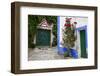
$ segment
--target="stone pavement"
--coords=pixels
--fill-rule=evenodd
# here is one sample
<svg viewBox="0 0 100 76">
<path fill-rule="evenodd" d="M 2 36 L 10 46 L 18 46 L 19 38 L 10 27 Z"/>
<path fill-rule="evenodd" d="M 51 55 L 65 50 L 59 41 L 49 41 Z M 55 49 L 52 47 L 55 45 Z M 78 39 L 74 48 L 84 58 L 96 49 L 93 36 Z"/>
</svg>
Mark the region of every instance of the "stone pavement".
<svg viewBox="0 0 100 76">
<path fill-rule="evenodd" d="M 29 48 L 28 52 L 29 50 L 28 55 L 28 60 L 49 60 L 60 59 L 64 59 L 64 56 L 63 55 L 59 55 L 57 52 L 57 47 L 55 47 L 49 48 L 45 47 L 43 48 L 37 48 L 33 49 Z"/>
</svg>

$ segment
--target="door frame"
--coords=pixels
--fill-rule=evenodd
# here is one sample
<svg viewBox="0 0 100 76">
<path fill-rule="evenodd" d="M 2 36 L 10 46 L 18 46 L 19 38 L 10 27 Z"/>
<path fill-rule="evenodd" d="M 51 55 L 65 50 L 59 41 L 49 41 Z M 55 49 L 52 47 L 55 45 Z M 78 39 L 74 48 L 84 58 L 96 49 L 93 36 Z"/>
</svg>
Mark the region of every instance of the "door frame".
<svg viewBox="0 0 100 76">
<path fill-rule="evenodd" d="M 88 44 L 88 40 L 87 29 L 87 25 L 85 25 L 76 29 L 77 30 L 79 35 L 80 35 L 80 33 L 80 31 L 85 30 L 85 34 L 86 44 L 86 48 L 87 58 L 88 56 L 88 50 L 87 52 Z M 80 36 L 79 37 L 79 42 L 80 46 L 79 44 L 80 49 L 80 53 L 79 57 L 81 57 L 81 46 L 80 41 L 81 43 L 80 38 Z"/>
</svg>

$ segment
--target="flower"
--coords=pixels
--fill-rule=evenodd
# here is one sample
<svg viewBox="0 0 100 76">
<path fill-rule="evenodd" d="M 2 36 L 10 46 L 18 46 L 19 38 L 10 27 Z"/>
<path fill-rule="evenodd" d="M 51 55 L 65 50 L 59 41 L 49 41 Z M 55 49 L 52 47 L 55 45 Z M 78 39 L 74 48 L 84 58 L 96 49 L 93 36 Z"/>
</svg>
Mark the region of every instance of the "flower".
<svg viewBox="0 0 100 76">
<path fill-rule="evenodd" d="M 77 22 L 74 22 L 74 24 L 77 24 Z"/>
<path fill-rule="evenodd" d="M 71 20 L 72 18 L 66 18 L 66 22 L 72 21 Z"/>
<path fill-rule="evenodd" d="M 71 24 L 66 24 L 63 26 L 71 27 Z"/>
</svg>

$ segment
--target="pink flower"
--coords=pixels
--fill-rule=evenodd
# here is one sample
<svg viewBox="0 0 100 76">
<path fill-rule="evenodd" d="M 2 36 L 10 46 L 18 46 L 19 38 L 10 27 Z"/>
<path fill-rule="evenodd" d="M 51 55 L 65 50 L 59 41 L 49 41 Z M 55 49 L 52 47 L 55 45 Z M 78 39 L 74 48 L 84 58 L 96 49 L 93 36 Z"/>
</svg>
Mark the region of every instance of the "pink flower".
<svg viewBox="0 0 100 76">
<path fill-rule="evenodd" d="M 77 24 L 77 22 L 74 22 L 74 24 Z"/>
<path fill-rule="evenodd" d="M 70 22 L 72 18 L 66 18 L 66 22 Z"/>
<path fill-rule="evenodd" d="M 71 24 L 66 24 L 63 26 L 71 27 Z"/>
</svg>

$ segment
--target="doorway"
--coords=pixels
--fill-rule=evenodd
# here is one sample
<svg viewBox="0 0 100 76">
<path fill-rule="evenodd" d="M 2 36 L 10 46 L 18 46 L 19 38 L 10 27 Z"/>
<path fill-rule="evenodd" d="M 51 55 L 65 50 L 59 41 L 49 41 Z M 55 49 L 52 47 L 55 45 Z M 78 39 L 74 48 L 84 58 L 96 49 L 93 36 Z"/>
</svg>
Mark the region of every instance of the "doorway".
<svg viewBox="0 0 100 76">
<path fill-rule="evenodd" d="M 36 41 L 36 45 L 39 46 L 50 46 L 50 30 L 39 29 L 37 30 Z"/>
<path fill-rule="evenodd" d="M 86 30 L 80 30 L 80 41 L 81 53 L 81 57 L 83 58 L 87 58 L 87 54 L 86 47 Z"/>
</svg>

